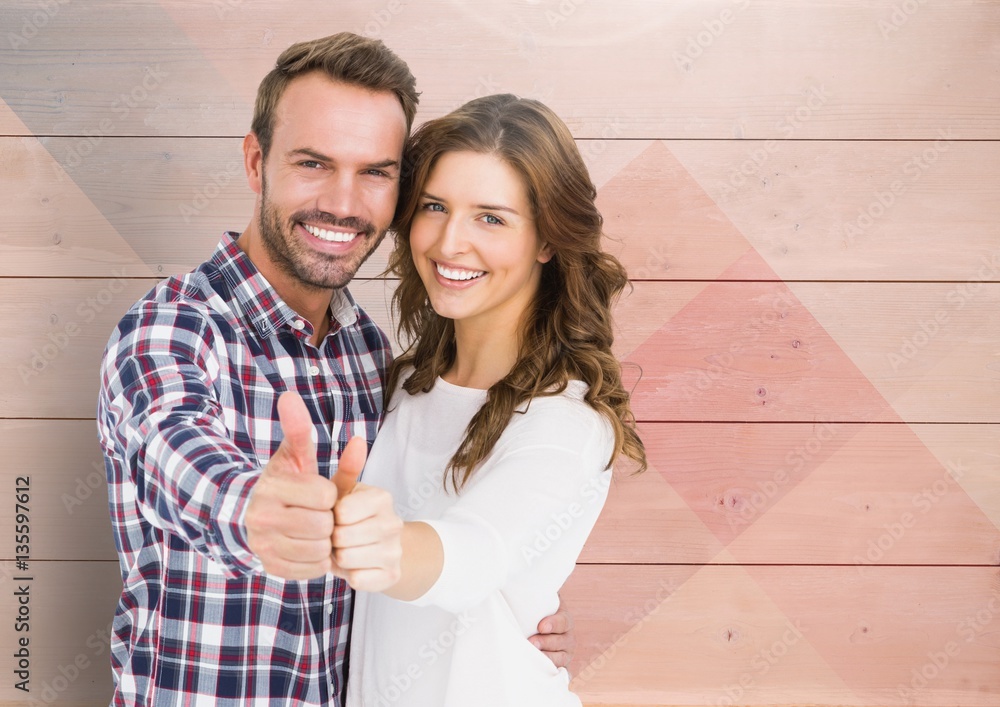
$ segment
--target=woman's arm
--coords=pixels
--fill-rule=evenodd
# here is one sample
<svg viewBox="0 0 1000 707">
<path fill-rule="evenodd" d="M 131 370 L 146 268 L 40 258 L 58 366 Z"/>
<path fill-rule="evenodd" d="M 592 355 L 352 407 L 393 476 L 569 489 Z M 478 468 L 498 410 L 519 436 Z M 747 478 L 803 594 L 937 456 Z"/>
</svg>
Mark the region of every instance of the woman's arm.
<svg viewBox="0 0 1000 707">
<path fill-rule="evenodd" d="M 560 408 L 532 417 L 528 429 L 507 439 L 507 448 L 491 468 L 482 470 L 483 477 L 473 480 L 439 519 L 402 523 L 393 509 L 391 497 L 384 490 L 362 484 L 337 501 L 333 539 L 334 558 L 342 576 L 357 590 L 382 592 L 391 597 L 421 605 L 433 605 L 455 612 L 476 604 L 507 583 L 509 576 L 531 570 L 541 584 L 556 591 L 570 573 L 605 499 L 611 472 L 604 470 L 612 443 L 610 429 L 591 414 L 581 416 Z"/>
<path fill-rule="evenodd" d="M 444 552 L 440 537 L 432 527 L 421 521 L 405 522 L 402 533 L 402 547 L 403 555 L 401 565 L 402 575 L 400 581 L 383 592 L 386 596 L 405 601 L 412 601 L 423 595 L 433 586 L 440 576 L 444 561 Z"/>
</svg>

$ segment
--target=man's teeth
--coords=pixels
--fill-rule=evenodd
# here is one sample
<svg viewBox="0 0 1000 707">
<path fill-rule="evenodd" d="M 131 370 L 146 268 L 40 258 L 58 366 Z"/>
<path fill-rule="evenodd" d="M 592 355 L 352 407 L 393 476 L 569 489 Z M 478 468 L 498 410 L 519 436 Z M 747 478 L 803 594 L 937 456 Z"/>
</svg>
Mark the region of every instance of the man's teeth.
<svg viewBox="0 0 1000 707">
<path fill-rule="evenodd" d="M 447 268 L 439 264 L 436 264 L 437 271 L 445 278 L 451 280 L 468 280 L 477 278 L 485 274 L 485 271 L 474 271 L 454 269 Z"/>
<path fill-rule="evenodd" d="M 353 232 L 329 231 L 306 224 L 303 224 L 304 228 L 312 235 L 322 240 L 330 242 L 349 242 L 356 238 L 359 233 Z"/>
</svg>

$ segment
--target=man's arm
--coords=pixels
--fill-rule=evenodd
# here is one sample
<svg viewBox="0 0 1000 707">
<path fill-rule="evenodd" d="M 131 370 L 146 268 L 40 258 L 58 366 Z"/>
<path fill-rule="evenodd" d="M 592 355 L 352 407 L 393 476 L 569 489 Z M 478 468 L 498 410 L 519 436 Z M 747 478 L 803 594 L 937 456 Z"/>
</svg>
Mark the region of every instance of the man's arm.
<svg viewBox="0 0 1000 707">
<path fill-rule="evenodd" d="M 543 618 L 538 624 L 538 633 L 529 638 L 530 642 L 544 653 L 558 667 L 568 668 L 574 656 L 576 644 L 576 637 L 574 632 L 572 616 L 566 608 L 560 596 L 560 604 L 556 614 Z"/>
<path fill-rule="evenodd" d="M 102 381 L 98 409 L 99 434 L 106 453 L 115 455 L 112 483 L 120 486 L 125 497 L 134 498 L 144 518 L 158 528 L 182 538 L 197 551 L 215 561 L 229 576 L 239 576 L 267 565 L 252 547 L 245 519 L 253 499 L 253 506 L 270 497 L 287 500 L 291 497 L 323 497 L 321 492 L 294 494 L 295 479 L 283 484 L 269 482 L 256 460 L 248 458 L 233 442 L 224 422 L 224 412 L 214 388 L 221 376 L 221 361 L 215 346 L 219 346 L 208 313 L 189 303 L 146 302 L 128 313 L 109 343 L 102 366 Z M 311 486 L 329 485 L 329 481 L 316 477 Z M 273 548 L 278 545 L 273 540 L 264 544 Z M 254 493 L 259 484 L 262 494 Z"/>
</svg>

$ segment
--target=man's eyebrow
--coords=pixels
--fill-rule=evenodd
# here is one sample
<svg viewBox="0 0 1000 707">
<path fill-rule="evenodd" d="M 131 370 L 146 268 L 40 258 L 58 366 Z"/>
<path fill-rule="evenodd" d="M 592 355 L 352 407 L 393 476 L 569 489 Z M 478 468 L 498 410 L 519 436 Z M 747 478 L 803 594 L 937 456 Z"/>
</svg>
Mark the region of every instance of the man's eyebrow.
<svg viewBox="0 0 1000 707">
<path fill-rule="evenodd" d="M 367 168 L 378 168 L 399 167 L 399 161 L 394 159 L 389 158 L 378 162 L 367 165 Z"/>
<path fill-rule="evenodd" d="M 300 156 L 306 156 L 317 161 L 326 162 L 334 162 L 332 158 L 311 148 L 306 147 L 294 149 L 287 153 L 289 157 Z M 370 163 L 365 166 L 366 169 L 381 169 L 399 166 L 399 161 L 391 158 L 387 158 L 378 162 Z"/>
<path fill-rule="evenodd" d="M 304 155 L 319 161 L 328 162 L 333 161 L 329 157 L 317 151 L 310 148 L 299 148 L 290 151 L 286 154 L 290 157 L 298 155 Z"/>
</svg>

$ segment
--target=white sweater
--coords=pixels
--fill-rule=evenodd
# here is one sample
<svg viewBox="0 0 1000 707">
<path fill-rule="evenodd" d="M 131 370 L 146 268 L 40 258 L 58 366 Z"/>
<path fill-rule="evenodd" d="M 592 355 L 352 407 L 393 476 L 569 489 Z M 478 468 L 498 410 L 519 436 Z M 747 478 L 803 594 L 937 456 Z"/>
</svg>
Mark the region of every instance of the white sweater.
<svg viewBox="0 0 1000 707">
<path fill-rule="evenodd" d="M 459 387 L 439 379 L 430 393 L 413 395 L 397 389 L 364 471 L 363 482 L 390 490 L 402 519 L 427 521 L 442 538 L 445 565 L 437 582 L 420 598 L 409 603 L 366 592 L 356 593 L 347 699 L 347 707 L 576 707 L 582 703 L 568 688 L 568 675 L 525 639 L 537 632 L 537 623 L 558 608 L 558 591 L 570 574 L 605 502 L 612 473 L 605 468 L 614 447 L 610 422 L 583 401 L 586 384 L 573 380 L 562 395 L 532 399 L 525 412 L 515 414 L 492 452 L 457 496 L 443 485 L 445 467 L 464 436 L 469 421 L 486 400 L 486 391 Z"/>
</svg>

